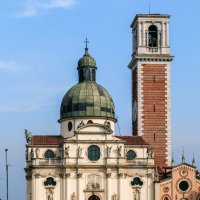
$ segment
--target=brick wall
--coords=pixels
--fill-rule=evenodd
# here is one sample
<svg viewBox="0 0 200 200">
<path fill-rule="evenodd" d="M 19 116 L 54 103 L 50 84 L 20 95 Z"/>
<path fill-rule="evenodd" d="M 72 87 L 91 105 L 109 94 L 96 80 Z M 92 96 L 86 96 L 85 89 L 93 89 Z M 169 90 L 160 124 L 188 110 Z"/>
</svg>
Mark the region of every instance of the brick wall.
<svg viewBox="0 0 200 200">
<path fill-rule="evenodd" d="M 166 65 L 158 65 L 144 64 L 142 68 L 142 79 L 143 101 L 143 105 L 142 109 L 143 111 L 142 115 L 143 123 L 142 122 L 143 128 L 143 135 L 145 140 L 153 146 L 155 159 L 155 164 L 160 165 L 166 165 L 167 150 L 166 123 L 166 95 L 167 91 L 166 86 Z"/>
<path fill-rule="evenodd" d="M 133 107 L 135 99 L 136 101 L 137 99 L 137 68 L 134 68 L 133 72 L 132 70 L 132 107 Z M 132 133 L 134 136 L 138 135 L 138 124 L 137 126 L 138 122 L 137 118 L 135 122 L 132 118 L 132 131 L 133 129 Z"/>
</svg>

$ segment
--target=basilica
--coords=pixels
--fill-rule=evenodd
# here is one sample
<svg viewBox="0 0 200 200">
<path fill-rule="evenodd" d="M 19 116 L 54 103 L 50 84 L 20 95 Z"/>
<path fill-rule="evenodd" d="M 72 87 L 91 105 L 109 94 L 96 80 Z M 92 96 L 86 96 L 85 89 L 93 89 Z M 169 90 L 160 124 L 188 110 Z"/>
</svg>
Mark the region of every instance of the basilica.
<svg viewBox="0 0 200 200">
<path fill-rule="evenodd" d="M 170 85 L 170 68 L 173 57 L 170 53 L 169 34 L 169 15 L 157 14 L 137 14 L 131 24 L 132 34 L 132 51 L 131 60 L 128 66 L 132 75 L 132 136 L 117 136 L 115 130 L 116 117 L 113 99 L 107 90 L 96 82 L 96 75 L 97 66 L 96 61 L 90 54 L 87 44 L 83 56 L 79 59 L 77 67 L 78 73 L 78 83 L 66 92 L 62 100 L 60 108 L 60 117 L 58 121 L 60 125 L 60 135 L 35 135 L 25 129 L 26 143 L 26 165 L 25 169 L 27 185 L 26 200 L 173 200 L 186 199 L 200 200 L 200 175 L 195 166 L 195 160 L 190 164 L 186 163 L 183 154 L 182 163 L 175 166 L 171 154 L 171 108 Z"/>
</svg>

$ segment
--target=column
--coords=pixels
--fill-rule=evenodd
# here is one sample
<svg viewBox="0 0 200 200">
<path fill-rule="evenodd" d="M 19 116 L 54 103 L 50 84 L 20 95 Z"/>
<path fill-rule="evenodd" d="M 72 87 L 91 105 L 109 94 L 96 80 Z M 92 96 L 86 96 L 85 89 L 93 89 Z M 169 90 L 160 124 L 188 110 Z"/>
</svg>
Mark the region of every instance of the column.
<svg viewBox="0 0 200 200">
<path fill-rule="evenodd" d="M 141 24 L 142 23 L 138 22 L 138 30 L 137 28 L 138 32 L 138 35 L 137 33 L 138 36 L 137 35 L 138 40 L 138 46 L 141 46 Z"/>
<path fill-rule="evenodd" d="M 145 23 L 142 23 L 142 39 L 143 41 L 142 46 L 146 46 L 146 42 L 145 39 L 146 41 L 145 32 Z"/>
<path fill-rule="evenodd" d="M 166 26 L 166 46 L 169 46 L 169 23 L 167 21 Z"/>
<path fill-rule="evenodd" d="M 69 194 L 68 183 L 69 176 L 70 178 L 70 173 L 66 173 L 65 176 L 65 200 L 71 200 L 68 198 Z"/>
<path fill-rule="evenodd" d="M 119 173 L 118 178 L 118 185 L 119 183 L 118 188 L 118 200 L 123 200 L 124 199 L 123 196 L 123 186 L 122 179 L 124 175 L 123 173 Z"/>
<path fill-rule="evenodd" d="M 32 174 L 32 182 L 31 180 L 32 184 L 31 188 L 32 196 L 32 200 L 33 200 L 37 199 L 35 198 L 36 196 L 35 191 L 36 193 L 35 187 L 36 189 L 35 185 L 36 183 L 35 174 Z"/>
<path fill-rule="evenodd" d="M 162 47 L 164 47 L 166 43 L 165 40 L 165 24 L 166 23 L 162 22 L 162 38 L 161 39 L 162 43 Z"/>
</svg>

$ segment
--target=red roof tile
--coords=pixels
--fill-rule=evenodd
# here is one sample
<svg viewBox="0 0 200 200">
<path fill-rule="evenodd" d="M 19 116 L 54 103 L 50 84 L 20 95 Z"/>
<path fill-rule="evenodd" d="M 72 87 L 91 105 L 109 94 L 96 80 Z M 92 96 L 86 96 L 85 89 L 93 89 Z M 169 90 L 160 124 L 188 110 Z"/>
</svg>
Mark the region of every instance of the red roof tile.
<svg viewBox="0 0 200 200">
<path fill-rule="evenodd" d="M 125 145 L 148 145 L 148 143 L 142 138 L 144 137 L 138 136 L 116 136 L 116 137 L 125 141 Z"/>
<path fill-rule="evenodd" d="M 32 139 L 31 144 L 34 145 L 56 145 L 60 144 L 63 140 L 63 137 L 61 136 L 57 136 L 51 135 L 53 136 L 47 135 L 36 135 L 32 136 Z"/>
</svg>

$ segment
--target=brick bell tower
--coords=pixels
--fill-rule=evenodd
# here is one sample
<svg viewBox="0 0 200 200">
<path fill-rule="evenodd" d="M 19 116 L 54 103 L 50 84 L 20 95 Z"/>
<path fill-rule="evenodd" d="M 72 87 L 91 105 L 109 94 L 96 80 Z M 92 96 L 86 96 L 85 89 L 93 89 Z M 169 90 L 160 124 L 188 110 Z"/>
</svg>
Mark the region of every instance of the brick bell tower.
<svg viewBox="0 0 200 200">
<path fill-rule="evenodd" d="M 143 136 L 146 141 L 154 148 L 155 164 L 161 166 L 171 165 L 171 109 L 170 86 L 170 67 L 173 56 L 170 55 L 169 37 L 169 15 L 151 14 L 140 14 L 136 16 L 131 25 L 133 37 L 132 55 L 132 59 L 129 65 L 132 73 L 132 134 L 136 136 Z"/>
</svg>

